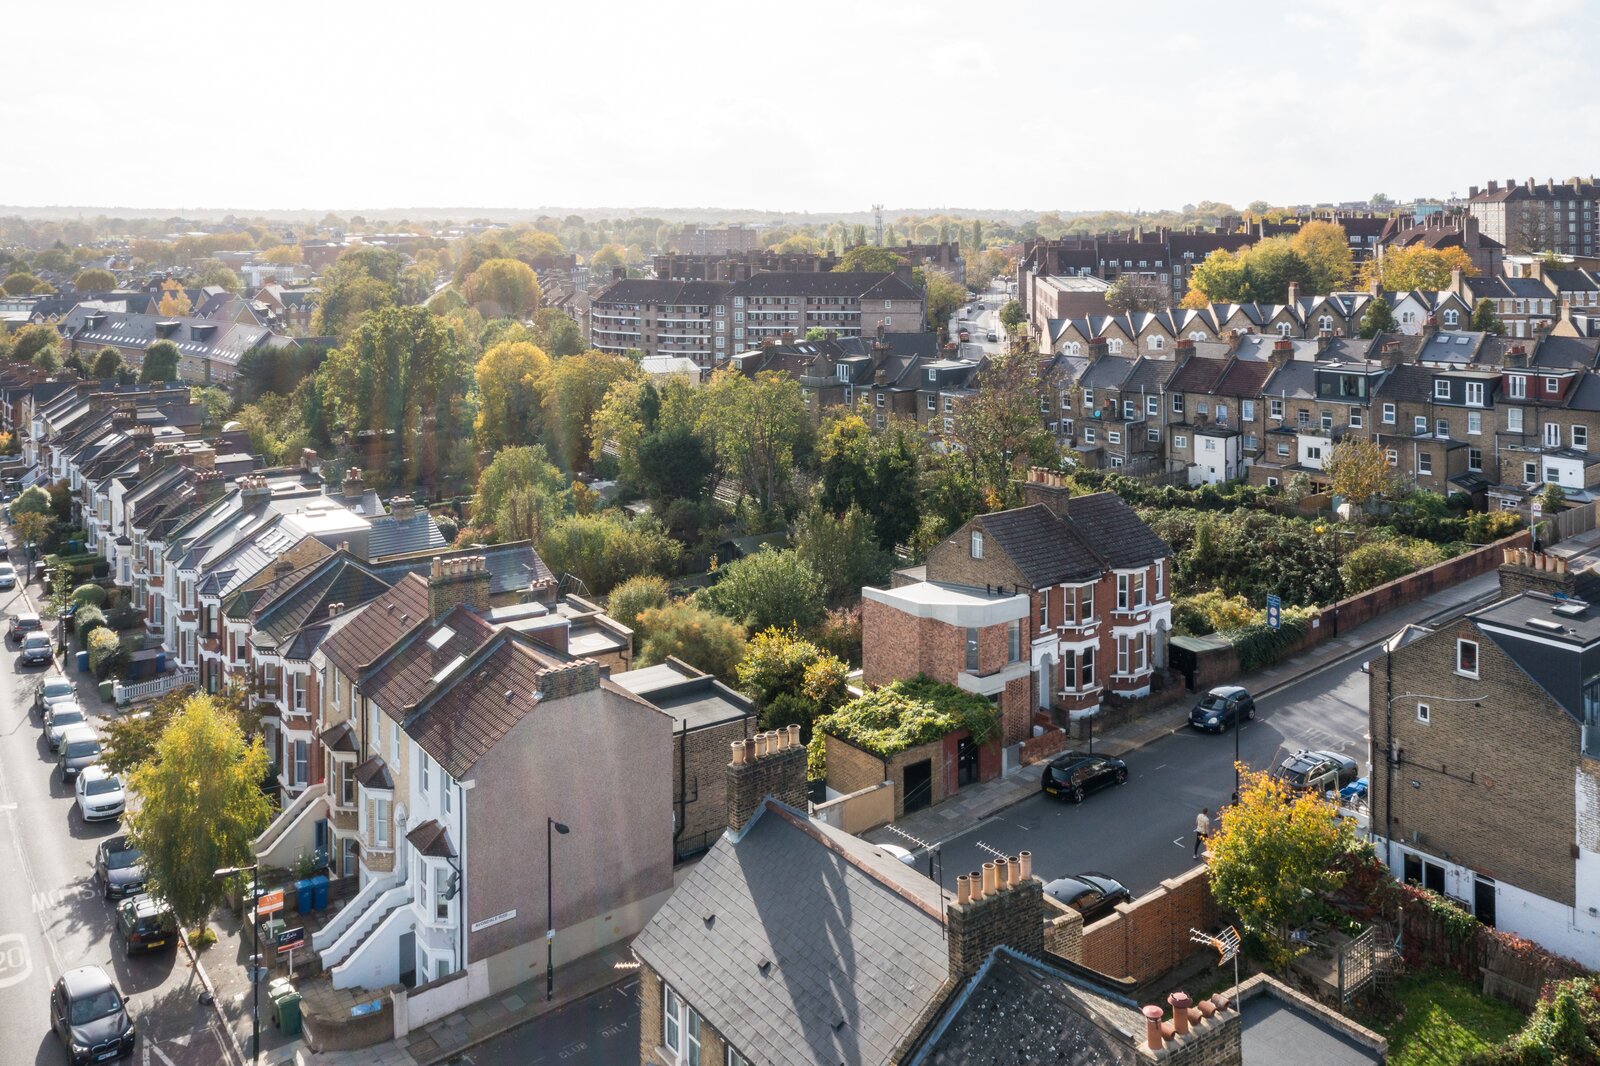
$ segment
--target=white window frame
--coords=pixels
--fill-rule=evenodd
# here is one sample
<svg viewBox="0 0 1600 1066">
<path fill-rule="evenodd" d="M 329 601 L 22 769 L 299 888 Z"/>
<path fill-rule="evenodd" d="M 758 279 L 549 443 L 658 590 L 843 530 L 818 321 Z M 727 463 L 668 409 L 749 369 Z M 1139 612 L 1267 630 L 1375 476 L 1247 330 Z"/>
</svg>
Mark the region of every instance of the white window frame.
<svg viewBox="0 0 1600 1066">
<path fill-rule="evenodd" d="M 1269 413 L 1270 417 L 1280 420 L 1284 417 L 1284 402 L 1282 398 L 1269 398 Z"/>
<path fill-rule="evenodd" d="M 1419 702 L 1416 707 L 1416 715 L 1419 723 L 1428 724 L 1431 722 L 1431 709 L 1429 704 Z"/>
<path fill-rule="evenodd" d="M 1435 380 L 1434 384 L 1433 395 L 1434 399 L 1450 399 L 1450 393 L 1449 380 L 1441 378 Z"/>
<path fill-rule="evenodd" d="M 1469 411 L 1467 418 L 1467 431 L 1468 435 L 1481 435 L 1482 429 L 1482 416 L 1481 412 L 1475 411 Z"/>
<path fill-rule="evenodd" d="M 1525 423 L 1524 410 L 1519 407 L 1507 408 L 1507 431 L 1521 434 L 1525 432 Z"/>
<path fill-rule="evenodd" d="M 1419 452 L 1417 457 L 1418 463 L 1418 471 L 1419 476 L 1431 476 L 1433 472 L 1432 467 L 1432 457 L 1431 453 L 1425 452 Z"/>
<path fill-rule="evenodd" d="M 1392 425 L 1396 423 L 1396 405 L 1393 403 L 1384 403 L 1382 406 L 1382 420 L 1384 424 Z"/>
<path fill-rule="evenodd" d="M 1479 642 L 1459 637 L 1456 642 L 1456 656 L 1455 671 L 1458 675 L 1472 679 L 1479 679 L 1481 667 L 1481 647 Z M 1463 649 L 1471 647 L 1471 656 L 1472 664 L 1470 669 L 1463 665 Z"/>
<path fill-rule="evenodd" d="M 309 776 L 310 750 L 310 743 L 305 740 L 296 739 L 292 741 L 291 754 L 291 784 L 296 787 L 302 787 L 308 784 Z"/>
<path fill-rule="evenodd" d="M 1525 399 L 1527 394 L 1527 375 L 1519 374 L 1508 375 L 1508 386 L 1507 393 L 1510 398 L 1517 399 Z"/>
<path fill-rule="evenodd" d="M 1049 630 L 1049 588 L 1043 588 L 1039 590 L 1038 623 L 1039 632 L 1045 632 Z"/>
<path fill-rule="evenodd" d="M 969 540 L 969 550 L 971 558 L 981 560 L 984 558 L 984 536 L 982 531 L 975 530 L 971 532 Z"/>
<path fill-rule="evenodd" d="M 1465 403 L 1472 406 L 1483 406 L 1485 401 L 1485 384 L 1480 381 L 1469 381 L 1464 383 L 1465 393 Z"/>
<path fill-rule="evenodd" d="M 1587 426 L 1575 424 L 1570 427 L 1570 436 L 1571 446 L 1574 450 L 1587 451 L 1588 433 Z"/>
</svg>

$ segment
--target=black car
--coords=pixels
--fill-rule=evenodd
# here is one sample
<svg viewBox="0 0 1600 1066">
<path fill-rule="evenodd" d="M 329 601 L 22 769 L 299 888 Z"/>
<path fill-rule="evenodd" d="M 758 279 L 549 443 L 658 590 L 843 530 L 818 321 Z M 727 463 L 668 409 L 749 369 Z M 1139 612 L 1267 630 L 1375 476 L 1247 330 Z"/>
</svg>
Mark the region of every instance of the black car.
<svg viewBox="0 0 1600 1066">
<path fill-rule="evenodd" d="M 1339 753 L 1323 750 L 1312 751 L 1302 750 L 1287 756 L 1273 772 L 1273 776 L 1295 791 L 1335 792 L 1359 777 L 1359 767 L 1356 761 Z"/>
<path fill-rule="evenodd" d="M 1132 894 L 1124 885 L 1112 878 L 1097 872 L 1086 872 L 1053 880 L 1044 886 L 1044 892 L 1057 901 L 1079 911 L 1087 925 L 1106 915 L 1119 903 L 1131 902 Z"/>
<path fill-rule="evenodd" d="M 105 972 L 98 967 L 89 966 L 68 971 L 53 985 L 50 996 L 50 1016 L 52 1029 L 66 1047 L 69 1062 L 75 1066 L 124 1058 L 132 1056 L 136 1038 L 135 1027 L 124 1000 Z"/>
<path fill-rule="evenodd" d="M 1241 686 L 1230 685 L 1213 688 L 1203 697 L 1191 712 L 1189 722 L 1192 727 L 1213 732 L 1220 732 L 1235 725 L 1241 720 L 1253 720 L 1257 709 L 1249 692 Z"/>
<path fill-rule="evenodd" d="M 1126 764 L 1121 758 L 1078 752 L 1068 752 L 1052 760 L 1044 770 L 1041 785 L 1044 793 L 1063 797 L 1075 803 L 1082 801 L 1086 794 L 1103 787 L 1124 784 L 1128 777 Z"/>
<path fill-rule="evenodd" d="M 127 953 L 147 952 L 166 947 L 176 947 L 178 931 L 173 911 L 165 902 L 148 895 L 140 894 L 124 900 L 117 906 L 117 930 Z"/>
<path fill-rule="evenodd" d="M 98 849 L 95 868 L 95 878 L 101 885 L 106 899 L 119 899 L 143 892 L 146 879 L 143 854 L 130 844 L 127 836 L 121 835 L 104 840 Z"/>
</svg>

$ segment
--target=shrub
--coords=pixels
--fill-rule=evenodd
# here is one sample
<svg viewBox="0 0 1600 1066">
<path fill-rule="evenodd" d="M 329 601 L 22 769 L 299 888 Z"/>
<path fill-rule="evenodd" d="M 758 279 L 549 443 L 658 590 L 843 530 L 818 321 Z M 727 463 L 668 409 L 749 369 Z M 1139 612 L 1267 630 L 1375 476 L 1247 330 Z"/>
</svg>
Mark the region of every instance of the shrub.
<svg viewBox="0 0 1600 1066">
<path fill-rule="evenodd" d="M 121 631 L 142 627 L 143 619 L 141 612 L 130 604 L 124 604 L 108 612 L 106 616 L 107 623 L 116 630 Z"/>
<path fill-rule="evenodd" d="M 933 681 L 924 674 L 914 678 L 898 681 L 873 691 L 816 720 L 809 751 L 808 770 L 813 778 L 825 775 L 824 734 L 832 734 L 885 760 L 912 747 L 936 741 L 958 730 L 967 729 L 974 744 L 985 744 L 998 729 L 998 712 L 992 701 L 947 684 Z"/>
<path fill-rule="evenodd" d="M 680 545 L 668 539 L 659 523 L 648 517 L 629 521 L 614 511 L 599 514 L 570 516 L 554 523 L 546 532 L 540 544 L 540 553 L 554 573 L 576 575 L 595 594 L 605 593 L 626 579 L 640 574 L 673 572 L 681 551 Z"/>
<path fill-rule="evenodd" d="M 727 682 L 734 682 L 738 663 L 744 653 L 745 641 L 743 628 L 725 618 L 686 602 L 646 610 L 638 619 L 647 635 L 639 651 L 643 666 L 663 662 L 669 656 L 674 656 Z"/>
<path fill-rule="evenodd" d="M 618 622 L 637 631 L 639 627 L 639 618 L 645 611 L 664 606 L 668 603 L 668 584 L 663 578 L 653 575 L 638 575 L 623 582 L 613 589 L 607 600 L 607 614 Z"/>
<path fill-rule="evenodd" d="M 828 611 L 812 633 L 812 638 L 818 646 L 853 667 L 861 665 L 862 639 L 861 607 L 859 603 L 848 607 L 836 608 Z"/>
<path fill-rule="evenodd" d="M 107 600 L 107 591 L 103 586 L 96 584 L 82 584 L 73 590 L 71 597 L 71 603 L 79 607 L 88 606 L 103 607 Z"/>
<path fill-rule="evenodd" d="M 753 629 L 800 627 L 809 628 L 821 618 L 824 607 L 823 583 L 816 571 L 793 550 L 765 549 L 725 566 L 717 584 L 700 594 L 705 605 L 718 613 L 741 622 Z"/>
<path fill-rule="evenodd" d="M 95 630 L 88 639 L 89 662 L 91 670 L 99 680 L 104 680 L 111 676 L 113 672 L 125 664 L 127 658 L 123 651 L 121 641 L 116 632 L 106 626 Z"/>
<path fill-rule="evenodd" d="M 91 606 L 86 606 L 78 608 L 73 617 L 73 627 L 80 644 L 80 648 L 89 648 L 89 639 L 96 630 L 108 625 L 107 618 L 99 607 Z"/>
<path fill-rule="evenodd" d="M 1240 629 L 1264 620 L 1263 610 L 1254 608 L 1246 598 L 1238 595 L 1229 596 L 1216 588 L 1187 597 L 1180 597 L 1173 605 L 1173 625 L 1176 632 L 1194 635 Z"/>
<path fill-rule="evenodd" d="M 1487 544 L 1511 535 L 1520 530 L 1524 524 L 1521 516 L 1515 512 L 1499 511 L 1475 512 L 1467 516 L 1465 523 L 1466 539 L 1476 544 Z"/>
<path fill-rule="evenodd" d="M 1342 576 L 1347 594 L 1355 594 L 1399 578 L 1443 561 L 1446 553 L 1437 546 L 1423 540 L 1406 539 L 1395 541 L 1370 541 L 1355 548 L 1344 562 Z"/>
</svg>

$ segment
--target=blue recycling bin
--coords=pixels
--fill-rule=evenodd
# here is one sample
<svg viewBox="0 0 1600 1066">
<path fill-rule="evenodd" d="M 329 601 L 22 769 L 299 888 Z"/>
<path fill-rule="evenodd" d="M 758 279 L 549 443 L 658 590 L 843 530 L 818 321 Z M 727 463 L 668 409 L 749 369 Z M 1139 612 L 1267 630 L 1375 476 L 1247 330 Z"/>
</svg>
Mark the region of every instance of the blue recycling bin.
<svg viewBox="0 0 1600 1066">
<path fill-rule="evenodd" d="M 89 656 L 88 651 L 84 650 L 76 652 L 76 663 L 78 671 L 82 673 L 89 673 Z"/>
<path fill-rule="evenodd" d="M 312 908 L 316 911 L 325 910 L 329 905 L 330 878 L 325 875 L 318 875 L 310 879 L 313 890 Z"/>
<path fill-rule="evenodd" d="M 312 910 L 314 894 L 313 883 L 310 879 L 296 881 L 294 885 L 296 896 L 296 905 L 298 913 L 308 913 Z"/>
</svg>

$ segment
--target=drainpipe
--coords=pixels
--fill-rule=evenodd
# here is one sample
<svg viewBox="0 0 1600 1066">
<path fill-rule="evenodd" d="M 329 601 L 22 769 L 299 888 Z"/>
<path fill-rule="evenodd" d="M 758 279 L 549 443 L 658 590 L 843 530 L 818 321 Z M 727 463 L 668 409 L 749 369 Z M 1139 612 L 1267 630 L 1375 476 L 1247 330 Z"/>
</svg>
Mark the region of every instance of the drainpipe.
<svg viewBox="0 0 1600 1066">
<path fill-rule="evenodd" d="M 1392 836 L 1392 802 L 1394 775 L 1393 701 L 1392 682 L 1392 653 L 1385 649 L 1385 681 L 1386 713 L 1384 758 L 1385 764 L 1385 825 L 1384 829 L 1385 845 L 1385 865 L 1392 870 L 1393 845 Z"/>
<path fill-rule="evenodd" d="M 687 718 L 680 720 L 678 752 L 679 752 L 679 776 L 676 806 L 676 822 L 673 835 L 675 863 L 679 853 L 677 846 L 684 830 L 686 819 L 686 760 Z"/>
</svg>

